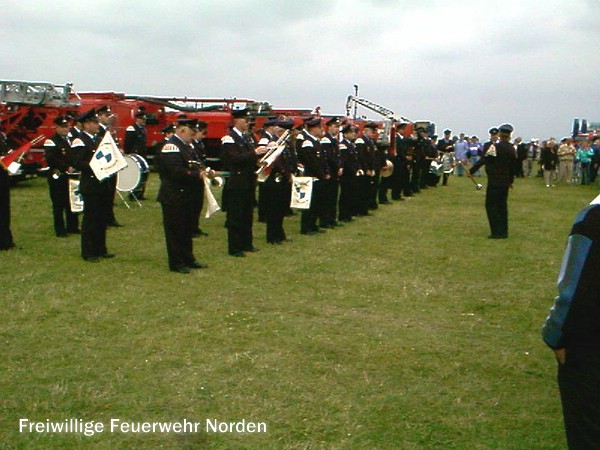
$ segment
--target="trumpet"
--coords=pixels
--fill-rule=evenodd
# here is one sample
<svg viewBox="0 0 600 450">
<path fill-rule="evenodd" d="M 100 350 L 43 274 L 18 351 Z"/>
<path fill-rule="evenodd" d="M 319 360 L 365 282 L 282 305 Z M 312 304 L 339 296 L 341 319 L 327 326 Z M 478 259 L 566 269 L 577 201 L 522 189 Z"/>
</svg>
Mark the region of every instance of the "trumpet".
<svg viewBox="0 0 600 450">
<path fill-rule="evenodd" d="M 270 148 L 260 160 L 258 163 L 260 167 L 258 169 L 255 173 L 258 177 L 258 182 L 264 182 L 268 177 L 270 173 L 272 164 L 275 162 L 285 148 L 287 142 L 291 136 L 291 130 L 286 130 Z"/>
</svg>

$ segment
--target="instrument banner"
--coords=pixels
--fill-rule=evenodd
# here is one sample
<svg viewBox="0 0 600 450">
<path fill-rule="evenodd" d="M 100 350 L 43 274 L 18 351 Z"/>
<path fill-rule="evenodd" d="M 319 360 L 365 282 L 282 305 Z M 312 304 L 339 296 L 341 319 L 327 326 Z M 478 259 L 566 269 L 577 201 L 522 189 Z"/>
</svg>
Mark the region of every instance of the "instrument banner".
<svg viewBox="0 0 600 450">
<path fill-rule="evenodd" d="M 127 163 L 121 152 L 117 146 L 113 138 L 110 133 L 106 133 L 95 152 L 90 162 L 90 166 L 98 180 L 102 180 L 109 177 L 123 168 L 127 167 Z"/>
<path fill-rule="evenodd" d="M 310 207 L 313 187 L 314 177 L 298 177 L 292 176 L 292 190 L 290 206 L 291 208 L 304 209 L 309 209 Z"/>
<path fill-rule="evenodd" d="M 205 199 L 207 207 L 206 209 L 205 218 L 209 218 L 213 214 L 221 209 L 210 188 L 211 183 L 207 176 L 203 177 L 205 189 L 204 188 Z"/>
<path fill-rule="evenodd" d="M 69 179 L 69 192 L 70 208 L 73 213 L 78 213 L 83 212 L 84 206 L 83 198 L 79 192 L 79 180 Z"/>
</svg>

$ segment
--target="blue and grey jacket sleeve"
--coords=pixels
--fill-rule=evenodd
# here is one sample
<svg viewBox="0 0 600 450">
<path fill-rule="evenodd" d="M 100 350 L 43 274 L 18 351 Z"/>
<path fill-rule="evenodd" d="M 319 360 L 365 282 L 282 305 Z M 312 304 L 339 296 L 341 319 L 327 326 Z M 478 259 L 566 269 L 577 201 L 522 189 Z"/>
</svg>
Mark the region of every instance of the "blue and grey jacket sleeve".
<svg viewBox="0 0 600 450">
<path fill-rule="evenodd" d="M 558 294 L 542 329 L 542 335 L 546 344 L 554 349 L 564 348 L 568 342 L 575 345 L 575 341 L 581 341 L 580 336 L 586 336 L 593 340 L 592 336 L 598 332 L 599 327 L 592 325 L 595 319 L 590 316 L 598 316 L 599 306 L 597 287 L 598 281 L 597 266 L 600 241 L 598 240 L 599 230 L 600 205 L 588 207 L 578 214 L 569 237 L 558 278 Z"/>
</svg>

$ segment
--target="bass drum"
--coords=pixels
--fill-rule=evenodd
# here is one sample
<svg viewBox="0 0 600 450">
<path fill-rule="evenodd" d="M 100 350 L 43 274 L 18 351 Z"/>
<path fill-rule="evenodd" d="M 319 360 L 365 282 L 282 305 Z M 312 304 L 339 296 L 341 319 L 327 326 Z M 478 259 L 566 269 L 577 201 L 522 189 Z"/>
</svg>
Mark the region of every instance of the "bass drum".
<svg viewBox="0 0 600 450">
<path fill-rule="evenodd" d="M 145 189 L 146 180 L 147 180 L 149 172 L 149 166 L 146 160 L 141 156 L 133 153 L 124 155 L 127 165 L 124 169 L 120 170 L 117 175 L 117 189 L 122 192 L 134 192 L 137 197 L 141 198 Z"/>
</svg>

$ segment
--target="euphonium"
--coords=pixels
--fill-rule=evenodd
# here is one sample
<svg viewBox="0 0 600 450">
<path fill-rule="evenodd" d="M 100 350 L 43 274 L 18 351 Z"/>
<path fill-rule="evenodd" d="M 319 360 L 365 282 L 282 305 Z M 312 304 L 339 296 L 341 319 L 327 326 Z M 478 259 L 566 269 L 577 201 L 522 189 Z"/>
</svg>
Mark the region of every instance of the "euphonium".
<svg viewBox="0 0 600 450">
<path fill-rule="evenodd" d="M 260 167 L 258 169 L 255 173 L 258 177 L 258 182 L 264 182 L 268 177 L 270 173 L 272 164 L 276 161 L 281 153 L 285 148 L 287 142 L 291 135 L 291 130 L 286 130 L 270 148 L 261 159 L 258 163 Z"/>
</svg>

